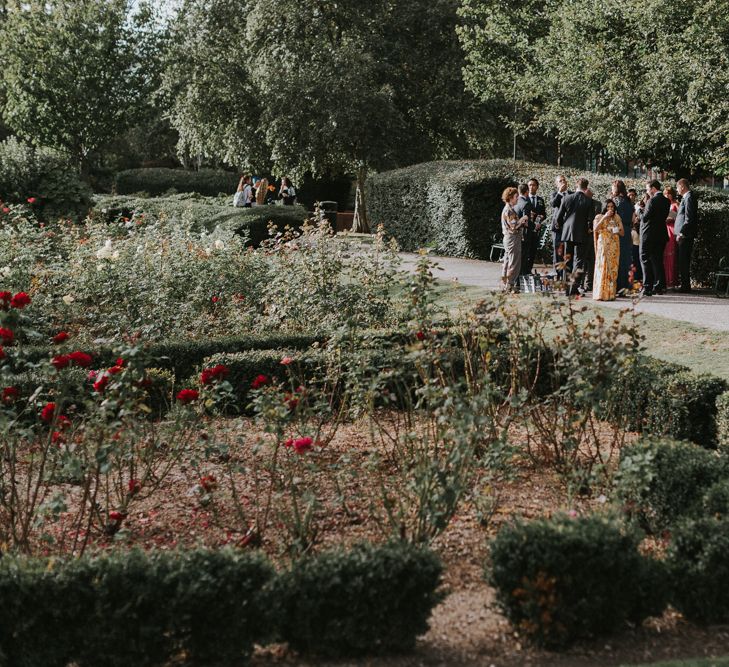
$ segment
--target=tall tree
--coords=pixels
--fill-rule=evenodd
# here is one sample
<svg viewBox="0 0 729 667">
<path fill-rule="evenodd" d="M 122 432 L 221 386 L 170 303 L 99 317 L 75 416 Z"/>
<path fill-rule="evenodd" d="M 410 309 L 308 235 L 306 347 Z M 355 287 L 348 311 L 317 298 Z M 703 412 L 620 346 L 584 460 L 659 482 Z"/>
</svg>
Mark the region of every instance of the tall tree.
<svg viewBox="0 0 729 667">
<path fill-rule="evenodd" d="M 156 31 L 150 21 L 151 14 L 146 7 L 132 15 L 127 0 L 50 0 L 8 8 L 0 47 L 1 73 L 6 97 L 3 108 L 3 118 L 12 131 L 33 144 L 52 147 L 68 153 L 84 172 L 91 154 L 135 122 L 146 110 L 152 93 L 159 84 L 155 66 L 157 59 Z"/>
<path fill-rule="evenodd" d="M 403 5 L 392 0 L 312 2 L 280 0 L 274 6 L 262 0 L 188 0 L 177 23 L 176 43 L 165 80 L 172 99 L 172 121 L 181 133 L 181 148 L 244 166 L 273 169 L 279 173 L 302 174 L 353 173 L 358 177 L 356 220 L 361 229 L 368 228 L 363 188 L 369 171 L 437 157 L 460 155 L 476 144 L 487 143 L 490 119 L 464 89 L 460 74 L 461 51 L 455 35 L 457 0 L 416 1 Z M 244 16 L 247 30 L 241 31 Z"/>
</svg>

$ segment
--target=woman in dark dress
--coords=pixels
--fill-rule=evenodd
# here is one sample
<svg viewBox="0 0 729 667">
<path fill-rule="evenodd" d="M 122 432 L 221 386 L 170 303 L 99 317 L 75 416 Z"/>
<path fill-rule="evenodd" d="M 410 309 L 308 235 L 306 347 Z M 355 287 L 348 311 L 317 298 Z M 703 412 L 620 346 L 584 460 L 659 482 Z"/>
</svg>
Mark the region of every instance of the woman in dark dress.
<svg viewBox="0 0 729 667">
<path fill-rule="evenodd" d="M 632 226 L 634 207 L 629 197 L 625 183 L 621 180 L 614 180 L 612 186 L 612 198 L 615 204 L 617 213 L 621 220 L 623 230 L 631 230 Z M 617 286 L 618 294 L 622 290 L 627 290 L 630 286 L 629 275 L 632 262 L 632 239 L 630 233 L 626 233 L 619 237 L 620 251 L 618 270 Z"/>
</svg>

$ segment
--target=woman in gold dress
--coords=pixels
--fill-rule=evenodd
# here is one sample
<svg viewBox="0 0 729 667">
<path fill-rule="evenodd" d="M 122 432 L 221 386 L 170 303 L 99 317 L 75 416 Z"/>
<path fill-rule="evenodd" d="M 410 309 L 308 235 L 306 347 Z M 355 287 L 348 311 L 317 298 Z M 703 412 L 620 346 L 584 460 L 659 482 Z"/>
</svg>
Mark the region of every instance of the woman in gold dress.
<svg viewBox="0 0 729 667">
<path fill-rule="evenodd" d="M 595 247 L 595 267 L 592 299 L 597 300 L 616 300 L 617 282 L 620 253 L 620 239 L 625 233 L 620 216 L 617 215 L 616 206 L 613 200 L 607 200 L 605 204 L 601 215 L 596 216 L 593 224 Z"/>
</svg>

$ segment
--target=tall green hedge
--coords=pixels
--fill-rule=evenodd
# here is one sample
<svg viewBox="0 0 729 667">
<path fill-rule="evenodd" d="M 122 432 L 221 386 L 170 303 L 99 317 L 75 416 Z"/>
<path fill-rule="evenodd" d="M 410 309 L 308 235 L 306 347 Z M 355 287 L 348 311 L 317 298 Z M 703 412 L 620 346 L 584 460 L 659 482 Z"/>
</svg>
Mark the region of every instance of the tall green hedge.
<svg viewBox="0 0 729 667">
<path fill-rule="evenodd" d="M 179 192 L 192 192 L 209 196 L 216 196 L 223 193 L 232 195 L 236 190 L 240 177 L 238 173 L 219 170 L 205 169 L 194 171 L 181 169 L 161 168 L 141 168 L 122 171 L 116 175 L 114 186 L 115 192 L 120 195 L 144 193 L 150 196 L 160 196 L 173 190 Z"/>
<path fill-rule="evenodd" d="M 93 211 L 94 215 L 110 222 L 119 218 L 142 213 L 157 216 L 166 216 L 173 219 L 184 219 L 194 223 L 194 229 L 211 231 L 218 226 L 230 229 L 247 238 L 250 245 L 256 246 L 269 237 L 268 226 L 270 221 L 282 230 L 287 225 L 298 229 L 309 215 L 302 206 L 265 206 L 249 208 L 232 207 L 232 197 L 222 198 L 208 197 L 192 194 L 181 194 L 163 197 L 102 196 L 97 198 Z"/>
<path fill-rule="evenodd" d="M 557 174 L 566 174 L 570 180 L 579 175 L 586 175 L 595 194 L 602 201 L 609 195 L 611 183 L 617 176 L 602 174 L 594 174 L 542 164 L 503 160 L 480 161 L 441 161 L 421 164 L 372 176 L 368 184 L 368 204 L 371 221 L 374 225 L 383 224 L 405 251 L 431 246 L 444 255 L 486 259 L 489 255 L 494 235 L 500 235 L 501 194 L 504 188 L 536 177 L 540 182 L 540 192 L 547 202 L 549 216 L 549 199 Z M 692 273 L 694 279 L 701 283 L 709 282 L 721 256 L 729 256 L 729 194 L 699 188 L 699 236 L 695 246 Z M 645 181 L 619 177 L 640 192 L 645 188 Z"/>
</svg>

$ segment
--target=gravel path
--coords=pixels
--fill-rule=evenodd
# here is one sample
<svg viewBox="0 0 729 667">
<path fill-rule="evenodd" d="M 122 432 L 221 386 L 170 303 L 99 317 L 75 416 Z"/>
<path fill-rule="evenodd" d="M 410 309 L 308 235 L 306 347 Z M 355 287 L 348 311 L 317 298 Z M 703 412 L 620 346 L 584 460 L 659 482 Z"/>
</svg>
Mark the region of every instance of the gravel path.
<svg viewBox="0 0 729 667">
<path fill-rule="evenodd" d="M 729 331 L 729 299 L 716 298 L 710 290 L 687 295 L 669 292 L 664 295 L 645 298 L 636 304 L 636 311 L 690 323 L 695 325 L 723 331 Z M 446 280 L 457 280 L 460 284 L 479 287 L 489 290 L 498 290 L 501 286 L 501 264 L 487 261 L 445 257 L 434 257 L 443 271 L 437 272 L 436 277 Z M 632 302 L 627 298 L 619 298 L 613 302 L 598 302 L 602 305 L 618 309 L 627 307 Z M 413 253 L 401 253 L 404 267 L 413 268 L 417 261 L 418 255 Z"/>
</svg>

